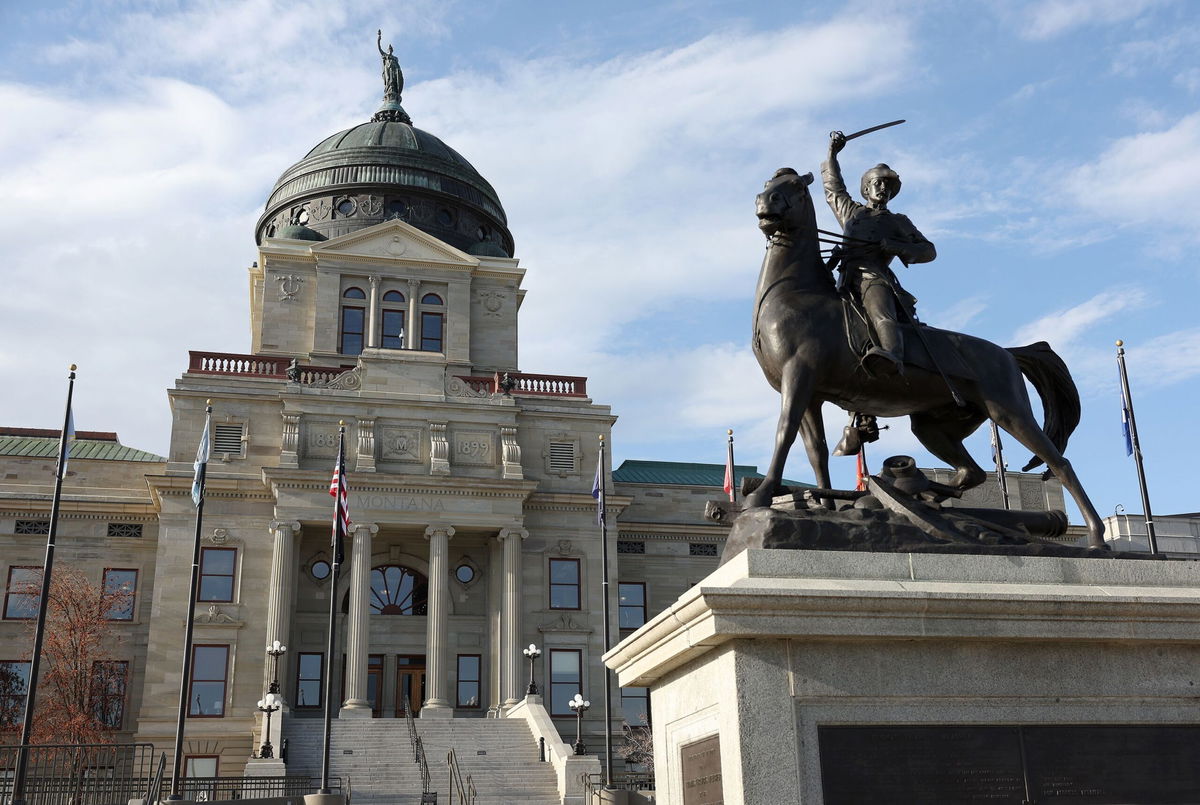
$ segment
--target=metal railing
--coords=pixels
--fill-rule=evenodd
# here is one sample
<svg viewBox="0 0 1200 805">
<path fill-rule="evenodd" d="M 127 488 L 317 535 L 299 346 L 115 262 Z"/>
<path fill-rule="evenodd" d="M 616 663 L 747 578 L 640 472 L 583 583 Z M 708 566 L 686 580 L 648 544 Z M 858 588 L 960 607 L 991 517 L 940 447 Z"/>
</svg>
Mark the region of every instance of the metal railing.
<svg viewBox="0 0 1200 805">
<path fill-rule="evenodd" d="M 612 789 L 631 791 L 653 790 L 655 786 L 655 779 L 652 773 L 625 772 L 613 775 Z M 604 773 L 583 773 L 580 778 L 584 792 L 585 801 L 590 802 L 594 792 L 604 788 Z"/>
<path fill-rule="evenodd" d="M 321 787 L 321 777 L 288 775 L 273 777 L 189 777 L 180 781 L 181 794 L 185 800 L 206 801 L 245 799 L 250 800 L 277 797 L 301 796 L 318 792 Z M 332 792 L 341 792 L 342 780 L 335 777 L 330 779 L 329 787 Z"/>
<path fill-rule="evenodd" d="M 123 805 L 130 799 L 141 798 L 148 788 L 153 772 L 154 746 L 148 743 L 133 744 L 42 744 L 26 746 L 26 778 L 23 792 L 25 801 L 33 805 Z M 10 802 L 19 746 L 1 746 L 0 755 L 0 802 Z"/>
<path fill-rule="evenodd" d="M 162 794 L 166 759 L 165 752 L 161 752 L 159 758 L 156 771 L 149 779 L 145 795 L 142 802 L 151 805 L 160 801 Z"/>
<path fill-rule="evenodd" d="M 452 805 L 455 801 L 455 793 L 458 792 L 459 802 L 463 805 L 474 805 L 477 793 L 470 773 L 466 777 L 465 785 L 463 780 L 455 751 L 452 747 L 447 754 L 449 802 Z"/>
<path fill-rule="evenodd" d="M 411 704 L 407 694 L 403 696 L 402 709 L 408 729 L 413 756 L 421 777 L 423 794 L 429 793 L 431 786 L 431 778 L 422 742 L 416 731 L 415 724 L 411 709 Z"/>
</svg>

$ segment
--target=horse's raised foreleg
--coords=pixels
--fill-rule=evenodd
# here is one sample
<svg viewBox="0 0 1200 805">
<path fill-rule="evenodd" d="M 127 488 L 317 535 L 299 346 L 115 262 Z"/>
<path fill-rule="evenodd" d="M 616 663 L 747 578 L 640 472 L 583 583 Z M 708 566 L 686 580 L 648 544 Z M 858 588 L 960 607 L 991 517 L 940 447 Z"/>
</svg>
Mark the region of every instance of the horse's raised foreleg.
<svg viewBox="0 0 1200 805">
<path fill-rule="evenodd" d="M 813 399 L 806 408 L 800 422 L 800 436 L 805 446 L 808 457 L 814 473 L 817 487 L 825 489 L 830 488 L 829 460 L 829 452 L 824 430 L 821 400 Z M 823 501 L 827 507 L 833 508 L 833 500 Z"/>
<path fill-rule="evenodd" d="M 983 420 L 982 415 L 966 417 L 957 415 L 957 411 L 949 417 L 933 415 L 927 412 L 914 413 L 910 417 L 911 430 L 921 443 L 935 456 L 956 469 L 956 474 L 948 485 L 961 489 L 970 489 L 986 481 L 987 474 L 975 461 L 964 446 L 963 440 L 977 429 Z"/>
<path fill-rule="evenodd" d="M 1103 549 L 1107 547 L 1104 541 L 1104 526 L 1102 521 L 1084 490 L 1071 464 L 1062 454 L 1038 424 L 1032 411 L 1026 406 L 1024 412 L 1002 408 L 994 400 L 988 402 L 989 414 L 996 423 L 1044 462 L 1049 470 L 1060 480 L 1077 505 L 1084 518 L 1088 531 L 1088 543 L 1091 548 Z"/>
<path fill-rule="evenodd" d="M 791 361 L 782 368 L 780 386 L 781 406 L 776 435 L 775 449 L 761 485 L 744 499 L 744 508 L 768 507 L 781 482 L 786 461 L 798 430 L 812 399 L 813 377 L 808 367 L 799 365 L 796 361 Z"/>
</svg>

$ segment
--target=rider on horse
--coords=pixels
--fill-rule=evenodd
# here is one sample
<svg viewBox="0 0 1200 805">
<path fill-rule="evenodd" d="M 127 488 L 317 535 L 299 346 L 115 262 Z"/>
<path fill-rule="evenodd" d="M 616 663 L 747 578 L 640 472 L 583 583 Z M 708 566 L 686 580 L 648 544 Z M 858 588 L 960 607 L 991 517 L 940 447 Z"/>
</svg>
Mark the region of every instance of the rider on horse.
<svg viewBox="0 0 1200 805">
<path fill-rule="evenodd" d="M 906 216 L 889 211 L 886 204 L 899 193 L 901 183 L 898 174 L 885 164 L 878 164 L 863 175 L 860 189 L 866 205 L 856 202 L 846 190 L 837 156 L 846 144 L 846 137 L 839 131 L 831 135 L 827 160 L 822 165 L 822 176 L 827 201 L 841 225 L 848 242 L 837 254 L 830 268 L 840 259 L 842 272 L 839 287 L 848 288 L 864 310 L 874 332 L 876 344 L 863 356 L 863 366 L 874 373 L 889 374 L 903 371 L 903 339 L 897 321 L 898 306 L 903 305 L 909 321 L 915 322 L 915 299 L 901 288 L 889 265 L 895 255 L 905 264 L 930 262 L 936 258 L 935 246 L 921 234 Z"/>
</svg>

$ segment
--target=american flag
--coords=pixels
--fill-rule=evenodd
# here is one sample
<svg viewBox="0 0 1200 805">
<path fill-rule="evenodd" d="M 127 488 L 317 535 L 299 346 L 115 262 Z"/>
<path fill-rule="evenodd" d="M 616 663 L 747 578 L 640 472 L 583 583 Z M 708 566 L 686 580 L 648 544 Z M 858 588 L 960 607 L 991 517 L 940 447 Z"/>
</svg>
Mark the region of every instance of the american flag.
<svg viewBox="0 0 1200 805">
<path fill-rule="evenodd" d="M 332 535 L 332 541 L 331 545 L 336 563 L 341 564 L 344 559 L 344 539 L 349 530 L 350 525 L 349 508 L 349 493 L 345 467 L 344 440 L 344 431 L 339 436 L 338 454 L 330 486 L 330 495 L 336 499 Z"/>
</svg>

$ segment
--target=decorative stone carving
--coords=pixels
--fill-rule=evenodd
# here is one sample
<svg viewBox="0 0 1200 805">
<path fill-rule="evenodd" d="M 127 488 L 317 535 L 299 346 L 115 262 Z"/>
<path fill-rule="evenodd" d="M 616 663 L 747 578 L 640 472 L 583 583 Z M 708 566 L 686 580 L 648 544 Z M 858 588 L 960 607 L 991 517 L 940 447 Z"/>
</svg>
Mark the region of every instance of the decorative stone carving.
<svg viewBox="0 0 1200 805">
<path fill-rule="evenodd" d="M 357 390 L 361 388 L 361 376 L 359 373 L 359 367 L 335 375 L 326 380 L 315 380 L 307 385 L 311 388 L 322 388 L 346 390 Z"/>
<path fill-rule="evenodd" d="M 573 547 L 571 540 L 565 539 L 561 539 L 557 541 L 556 546 L 558 553 L 566 555 L 572 553 Z"/>
<path fill-rule="evenodd" d="M 478 295 L 486 316 L 498 318 L 507 295 L 495 290 L 479 290 Z"/>
<path fill-rule="evenodd" d="M 330 423 L 312 423 L 306 426 L 305 453 L 306 457 L 318 457 L 331 458 L 337 455 L 338 435 L 337 425 Z"/>
<path fill-rule="evenodd" d="M 275 277 L 280 286 L 280 292 L 279 301 L 288 302 L 295 301 L 297 295 L 301 289 L 305 278 L 289 274 Z"/>
<path fill-rule="evenodd" d="M 375 472 L 375 448 L 374 419 L 358 419 L 357 433 L 358 437 L 357 454 L 357 471 Z"/>
<path fill-rule="evenodd" d="M 239 622 L 236 619 L 224 612 L 215 604 L 211 604 L 206 612 L 195 616 L 195 622 L 199 624 L 234 624 Z"/>
<path fill-rule="evenodd" d="M 210 541 L 217 545 L 223 545 L 229 541 L 229 533 L 227 529 L 221 528 L 216 528 L 210 536 Z"/>
<path fill-rule="evenodd" d="M 589 633 L 594 630 L 588 625 L 579 623 L 572 615 L 564 613 L 543 623 L 537 630 L 542 633 L 553 632 L 570 632 Z"/>
<path fill-rule="evenodd" d="M 300 416 L 296 414 L 282 414 L 283 421 L 280 466 L 294 468 L 298 466 L 298 462 L 300 422 Z"/>
<path fill-rule="evenodd" d="M 360 209 L 365 216 L 374 217 L 378 216 L 382 212 L 383 204 L 381 197 L 370 195 L 361 198 L 360 205 Z"/>
<path fill-rule="evenodd" d="M 319 221 L 326 220 L 329 216 L 331 211 L 331 207 L 327 200 L 321 199 L 318 203 L 310 207 L 310 213 L 312 217 Z"/>
<path fill-rule="evenodd" d="M 384 427 L 381 431 L 381 455 L 384 460 L 392 461 L 415 462 L 421 462 L 421 429 L 416 427 Z"/>
<path fill-rule="evenodd" d="M 447 429 L 446 423 L 430 423 L 430 475 L 450 475 L 450 448 L 446 433 Z"/>
<path fill-rule="evenodd" d="M 492 433 L 480 431 L 456 431 L 454 435 L 454 463 L 459 465 L 494 466 L 496 462 L 494 444 L 494 437 Z"/>
<path fill-rule="evenodd" d="M 501 426 L 500 433 L 502 448 L 502 477 L 507 480 L 523 480 L 521 461 L 521 450 L 517 438 L 517 428 L 508 426 Z"/>
<path fill-rule="evenodd" d="M 450 397 L 475 398 L 487 399 L 491 396 L 489 391 L 475 388 L 458 376 L 448 376 L 446 382 L 446 394 Z"/>
</svg>

